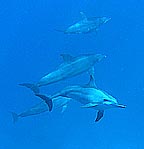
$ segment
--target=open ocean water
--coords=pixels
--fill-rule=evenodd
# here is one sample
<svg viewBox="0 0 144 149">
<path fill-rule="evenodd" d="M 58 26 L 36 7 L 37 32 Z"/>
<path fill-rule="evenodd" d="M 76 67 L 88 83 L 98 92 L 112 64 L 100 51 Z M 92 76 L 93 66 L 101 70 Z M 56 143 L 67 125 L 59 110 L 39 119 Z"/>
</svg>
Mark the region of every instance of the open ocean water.
<svg viewBox="0 0 144 149">
<path fill-rule="evenodd" d="M 143 149 L 144 147 L 144 71 L 144 1 L 140 0 L 124 0 L 120 1 L 110 0 L 106 1 L 102 0 L 43 0 L 39 1 L 29 0 L 0 0 L 0 76 L 1 80 L 0 95 L 0 149 L 39 149 L 43 148 L 50 149 Z M 59 54 L 66 53 L 75 56 L 82 54 L 100 53 L 108 56 L 99 63 L 95 65 L 95 77 L 97 86 L 106 91 L 118 99 L 119 103 L 126 105 L 126 109 L 118 109 L 118 108 L 106 110 L 104 116 L 99 122 L 95 123 L 96 111 L 89 109 L 80 108 L 81 105 L 75 101 L 70 102 L 64 113 L 61 113 L 61 108 L 51 112 L 46 112 L 39 115 L 20 118 L 17 123 L 13 124 L 12 116 L 10 112 L 20 113 L 28 109 L 42 100 L 36 98 L 30 90 L 18 85 L 19 83 L 28 82 L 32 83 L 38 81 L 41 77 L 57 68 L 63 61 Z M 70 35 L 57 32 L 56 29 L 63 30 L 81 19 L 80 12 L 84 12 L 87 17 L 99 17 L 106 16 L 112 19 L 102 26 L 98 32 L 96 33 Z M 42 92 L 50 95 L 69 85 L 81 85 L 86 84 L 89 80 L 88 73 L 84 73 L 75 77 L 58 82 L 41 88 Z"/>
</svg>

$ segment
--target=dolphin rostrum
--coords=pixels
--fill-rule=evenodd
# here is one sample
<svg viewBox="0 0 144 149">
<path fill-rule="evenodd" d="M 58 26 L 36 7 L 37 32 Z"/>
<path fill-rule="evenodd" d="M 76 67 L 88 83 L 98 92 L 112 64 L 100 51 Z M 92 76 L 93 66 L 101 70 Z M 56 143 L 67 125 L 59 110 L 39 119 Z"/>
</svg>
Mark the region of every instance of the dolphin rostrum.
<svg viewBox="0 0 144 149">
<path fill-rule="evenodd" d="M 44 101 L 43 101 L 39 103 L 25 111 L 20 113 L 21 114 L 14 113 L 16 112 L 11 112 L 13 119 L 13 121 L 14 123 L 18 121 L 19 118 L 25 117 L 33 115 L 37 115 L 45 112 L 49 110 L 48 106 L 47 105 Z M 71 99 L 72 98 L 70 98 L 59 96 L 60 97 L 52 98 L 53 106 L 53 108 L 54 110 L 60 108 L 62 108 L 62 112 L 64 112 L 66 110 L 67 106 Z"/>
<path fill-rule="evenodd" d="M 57 31 L 64 32 L 66 34 L 74 34 L 89 33 L 94 31 L 97 32 L 99 30 L 100 26 L 106 23 L 110 20 L 111 20 L 111 18 L 105 17 L 97 17 L 87 18 L 85 14 L 82 12 L 80 12 L 82 18 L 83 19 L 78 22 L 74 24 L 69 27 L 64 31 L 57 30 Z"/>
<path fill-rule="evenodd" d="M 25 86 L 29 88 L 35 93 L 39 93 L 39 87 L 47 85 L 65 79 L 78 75 L 86 71 L 90 71 L 89 72 L 92 76 L 94 73 L 94 67 L 95 63 L 99 62 L 100 61 L 105 57 L 107 56 L 100 54 L 83 55 L 76 57 L 72 57 L 71 55 L 65 54 L 60 55 L 63 57 L 64 62 L 60 65 L 58 69 L 50 73 L 43 77 L 36 83 L 35 84 L 25 83 L 20 84 L 20 85 Z"/>
<path fill-rule="evenodd" d="M 84 86 L 71 86 L 67 87 L 59 92 L 51 96 L 50 99 L 55 98 L 61 96 L 71 98 L 75 100 L 76 100 L 82 104 L 83 104 L 82 108 L 91 108 L 97 110 L 98 110 L 96 120 L 95 118 L 95 122 L 99 121 L 103 116 L 104 114 L 104 110 L 112 108 L 117 108 L 117 107 L 121 108 L 125 108 L 127 106 L 119 104 L 116 99 L 104 91 L 99 89 L 96 87 L 94 79 L 92 75 L 90 75 L 90 80 L 88 84 Z M 43 99 L 46 103 L 48 103 L 49 97 L 39 94 L 35 94 L 38 96 Z"/>
</svg>

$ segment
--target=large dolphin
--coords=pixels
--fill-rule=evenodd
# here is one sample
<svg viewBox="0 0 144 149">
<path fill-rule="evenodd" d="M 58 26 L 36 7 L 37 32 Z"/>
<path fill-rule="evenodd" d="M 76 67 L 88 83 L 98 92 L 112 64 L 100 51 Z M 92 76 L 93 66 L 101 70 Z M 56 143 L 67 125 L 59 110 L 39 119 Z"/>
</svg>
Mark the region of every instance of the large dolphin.
<svg viewBox="0 0 144 149">
<path fill-rule="evenodd" d="M 99 62 L 100 61 L 105 57 L 107 56 L 100 54 L 83 55 L 76 57 L 72 57 L 71 55 L 65 54 L 60 55 L 63 57 L 64 63 L 61 64 L 58 69 L 50 73 L 43 77 L 36 83 L 35 84 L 25 83 L 20 84 L 20 85 L 25 86 L 29 88 L 35 93 L 39 93 L 39 87 L 47 85 L 58 81 L 72 77 L 80 74 L 86 71 L 90 71 L 88 72 L 93 75 L 94 73 L 93 66 L 94 68 L 95 63 Z"/>
<path fill-rule="evenodd" d="M 83 104 L 82 108 L 91 108 L 97 110 L 98 110 L 96 120 L 95 118 L 95 122 L 99 121 L 103 116 L 104 114 L 104 110 L 112 108 L 125 108 L 125 106 L 118 103 L 116 99 L 104 91 L 99 89 L 97 89 L 93 76 L 91 74 L 90 79 L 90 80 L 88 84 L 84 86 L 71 86 L 67 87 L 59 92 L 55 94 L 50 97 L 51 99 L 54 98 L 61 96 L 71 98 L 75 100 L 76 100 L 82 104 Z M 43 99 L 47 104 L 49 100 L 49 97 L 39 94 L 35 94 L 38 96 Z"/>
<path fill-rule="evenodd" d="M 80 12 L 81 16 L 82 16 L 82 20 L 81 20 L 78 22 L 74 24 L 69 27 L 64 31 L 60 31 L 63 32 L 66 34 L 74 34 L 89 33 L 94 31 L 97 32 L 99 30 L 100 26 L 108 22 L 111 18 L 105 17 L 97 17 L 87 18 L 85 14 L 82 12 Z M 59 31 L 61 30 L 56 30 Z"/>
<path fill-rule="evenodd" d="M 14 113 L 16 112 L 11 112 L 13 119 L 13 121 L 14 123 L 18 121 L 19 118 L 30 116 L 40 114 L 49 110 L 48 106 L 47 105 L 43 100 L 42 102 L 41 102 L 37 104 L 25 111 L 20 113 L 21 114 Z M 52 98 L 53 106 L 54 111 L 55 109 L 62 108 L 62 112 L 64 112 L 67 107 L 68 103 L 70 102 L 71 98 L 70 98 L 59 96 L 55 98 Z"/>
</svg>

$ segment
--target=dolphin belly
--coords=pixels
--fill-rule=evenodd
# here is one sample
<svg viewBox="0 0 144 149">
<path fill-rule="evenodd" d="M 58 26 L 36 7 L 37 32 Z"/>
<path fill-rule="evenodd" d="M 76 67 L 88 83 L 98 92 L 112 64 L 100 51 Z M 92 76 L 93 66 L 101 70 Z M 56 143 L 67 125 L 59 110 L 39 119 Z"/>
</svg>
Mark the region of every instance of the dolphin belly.
<svg viewBox="0 0 144 149">
<path fill-rule="evenodd" d="M 94 109 L 97 110 L 104 110 L 114 108 L 116 107 L 112 105 L 108 105 L 101 103 L 96 106 L 92 108 Z"/>
<path fill-rule="evenodd" d="M 48 75 L 45 76 L 41 78 L 37 84 L 39 87 L 42 86 L 47 85 L 53 83 L 54 83 L 63 79 L 63 74 L 58 70 L 57 70 L 53 72 L 48 74 Z"/>
<path fill-rule="evenodd" d="M 90 62 L 88 59 L 81 59 L 83 60 L 79 60 L 75 62 L 68 64 L 67 64 L 55 71 L 41 78 L 37 84 L 39 87 L 42 86 L 57 82 L 61 80 L 69 78 L 80 74 L 84 72 L 89 70 L 92 66 L 91 60 Z"/>
</svg>

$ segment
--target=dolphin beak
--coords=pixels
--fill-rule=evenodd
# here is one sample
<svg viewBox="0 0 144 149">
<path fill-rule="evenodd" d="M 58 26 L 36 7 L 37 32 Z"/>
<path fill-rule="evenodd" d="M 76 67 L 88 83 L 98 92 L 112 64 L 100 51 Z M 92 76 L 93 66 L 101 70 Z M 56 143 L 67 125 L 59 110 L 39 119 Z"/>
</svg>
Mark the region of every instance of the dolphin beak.
<svg viewBox="0 0 144 149">
<path fill-rule="evenodd" d="M 106 23 L 111 20 L 111 18 L 107 18 L 105 21 L 105 23 Z"/>
<path fill-rule="evenodd" d="M 110 18 L 109 17 L 107 21 L 110 21 L 112 19 Z"/>
<path fill-rule="evenodd" d="M 126 105 L 119 105 L 121 104 L 117 105 L 118 107 L 122 108 L 126 108 Z"/>
</svg>

